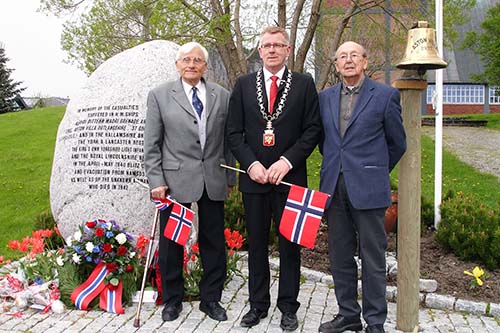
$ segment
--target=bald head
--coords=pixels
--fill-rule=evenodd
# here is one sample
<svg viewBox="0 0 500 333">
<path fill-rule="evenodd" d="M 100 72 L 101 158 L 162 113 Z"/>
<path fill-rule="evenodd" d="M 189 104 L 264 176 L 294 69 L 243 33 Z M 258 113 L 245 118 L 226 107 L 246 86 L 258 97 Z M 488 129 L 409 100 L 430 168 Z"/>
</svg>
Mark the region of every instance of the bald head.
<svg viewBox="0 0 500 333">
<path fill-rule="evenodd" d="M 349 86 L 353 86 L 358 85 L 360 81 L 364 78 L 364 72 L 367 68 L 368 63 L 366 51 L 360 44 L 350 41 L 349 41 L 342 44 L 337 50 L 335 56 L 335 65 L 336 69 L 342 76 L 345 83 Z"/>
</svg>

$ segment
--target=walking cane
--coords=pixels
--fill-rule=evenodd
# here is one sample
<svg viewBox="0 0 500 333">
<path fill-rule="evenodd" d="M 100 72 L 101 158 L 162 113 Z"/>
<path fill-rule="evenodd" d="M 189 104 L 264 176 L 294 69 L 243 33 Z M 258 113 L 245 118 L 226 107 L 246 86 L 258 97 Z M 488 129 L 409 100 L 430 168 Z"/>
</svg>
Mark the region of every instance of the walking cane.
<svg viewBox="0 0 500 333">
<path fill-rule="evenodd" d="M 140 327 L 140 313 L 142 305 L 144 293 L 145 286 L 148 272 L 149 264 L 151 259 L 153 243 L 160 214 L 159 209 L 155 208 L 154 218 L 153 225 L 151 231 L 149 240 L 149 244 L 147 253 L 145 266 L 142 281 L 140 295 L 138 305 L 134 322 L 134 327 Z M 134 181 L 147 188 L 149 187 L 147 185 L 137 180 Z"/>
<path fill-rule="evenodd" d="M 142 305 L 144 293 L 145 286 L 148 272 L 149 264 L 151 257 L 153 242 L 159 217 L 159 210 L 155 208 L 154 220 L 150 235 L 148 248 L 145 266 L 142 281 L 140 295 L 136 314 L 134 322 L 134 327 L 140 327 L 140 313 Z"/>
</svg>

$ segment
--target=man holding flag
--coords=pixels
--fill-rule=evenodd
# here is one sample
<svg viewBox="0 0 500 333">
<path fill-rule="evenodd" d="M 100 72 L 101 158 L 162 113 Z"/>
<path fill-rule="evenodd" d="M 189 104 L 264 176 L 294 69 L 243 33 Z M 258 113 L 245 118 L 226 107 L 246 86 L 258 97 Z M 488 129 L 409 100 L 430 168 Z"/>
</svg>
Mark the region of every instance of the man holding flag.
<svg viewBox="0 0 500 333">
<path fill-rule="evenodd" d="M 190 229 L 192 213 L 188 208 L 192 202 L 197 202 L 199 218 L 199 243 L 203 269 L 203 276 L 200 283 L 200 309 L 214 320 L 223 321 L 227 319 L 226 311 L 219 305 L 226 275 L 226 260 L 224 231 L 224 202 L 228 192 L 228 185 L 234 185 L 233 173 L 222 169 L 219 165 L 223 162 L 234 165 L 233 158 L 224 142 L 224 132 L 229 96 L 229 92 L 220 86 L 204 80 L 203 75 L 207 69 L 208 52 L 201 44 L 191 42 L 181 46 L 175 60 L 176 68 L 180 75 L 178 80 L 167 82 L 152 90 L 148 96 L 144 143 L 145 168 L 151 191 L 151 196 L 155 199 L 165 199 L 168 193 L 184 206 L 175 203 L 169 204 L 160 213 L 159 263 L 162 283 L 162 299 L 164 306 L 162 318 L 165 322 L 177 319 L 182 309 L 182 301 L 184 296 L 183 265 L 184 244 Z"/>
<path fill-rule="evenodd" d="M 228 142 L 234 155 L 246 173 L 240 173 L 239 186 L 243 199 L 249 247 L 249 287 L 250 309 L 241 319 L 241 327 L 251 327 L 257 325 L 261 319 L 266 317 L 270 306 L 270 276 L 268 256 L 268 250 L 271 219 L 275 222 L 278 229 L 287 198 L 289 186 L 281 184 L 282 180 L 301 186 L 307 187 L 307 177 L 306 160 L 318 143 L 321 131 L 317 93 L 313 80 L 310 76 L 290 71 L 285 65 L 291 50 L 288 35 L 284 29 L 279 27 L 267 27 L 260 35 L 259 54 L 263 62 L 264 68 L 255 73 L 238 78 L 230 99 L 227 127 Z M 300 280 L 300 246 L 279 234 L 280 272 L 277 305 L 282 314 L 280 327 L 287 331 L 295 330 L 298 326 L 296 313 L 301 303 L 297 302 Z"/>
</svg>

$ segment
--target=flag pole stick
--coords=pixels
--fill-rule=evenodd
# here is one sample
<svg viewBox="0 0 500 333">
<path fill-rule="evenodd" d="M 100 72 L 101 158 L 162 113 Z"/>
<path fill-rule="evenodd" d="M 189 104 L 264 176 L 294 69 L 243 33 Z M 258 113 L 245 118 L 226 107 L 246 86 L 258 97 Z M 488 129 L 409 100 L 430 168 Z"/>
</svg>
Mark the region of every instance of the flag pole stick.
<svg viewBox="0 0 500 333">
<path fill-rule="evenodd" d="M 144 293 L 145 286 L 149 265 L 151 258 L 152 248 L 159 217 L 159 210 L 155 208 L 154 220 L 150 235 L 148 248 L 144 270 L 141 287 L 140 295 L 134 322 L 134 327 L 140 327 L 140 313 L 142 305 Z"/>
<path fill-rule="evenodd" d="M 242 173 L 246 173 L 246 171 L 236 168 L 223 164 L 220 164 L 221 167 L 235 171 Z M 293 184 L 283 181 L 282 181 L 279 183 L 289 186 L 293 186 Z"/>
</svg>

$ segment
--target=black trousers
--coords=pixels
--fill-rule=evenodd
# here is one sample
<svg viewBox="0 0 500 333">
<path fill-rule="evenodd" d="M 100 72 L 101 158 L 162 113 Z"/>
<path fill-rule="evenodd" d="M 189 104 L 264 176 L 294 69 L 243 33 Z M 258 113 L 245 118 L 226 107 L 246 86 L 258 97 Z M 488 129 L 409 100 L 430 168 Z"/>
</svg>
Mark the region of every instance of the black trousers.
<svg viewBox="0 0 500 333">
<path fill-rule="evenodd" d="M 301 304 L 297 301 L 300 283 L 300 246 L 289 241 L 279 234 L 279 224 L 288 194 L 272 190 L 263 194 L 243 193 L 243 201 L 245 209 L 247 232 L 248 236 L 249 292 L 251 307 L 266 311 L 270 306 L 270 274 L 268 252 L 269 237 L 271 220 L 274 220 L 278 236 L 280 259 L 279 283 L 277 305 L 281 312 L 290 312 L 295 313 Z"/>
<path fill-rule="evenodd" d="M 346 317 L 360 317 L 361 309 L 358 303 L 357 282 L 357 265 L 354 257 L 359 240 L 359 250 L 362 266 L 362 297 L 363 317 L 368 325 L 384 324 L 387 314 L 386 289 L 386 265 L 385 252 L 387 243 L 384 222 L 385 208 L 362 210 L 355 209 L 350 202 L 342 174 L 337 183 L 332 202 L 326 213 L 328 224 L 329 252 L 336 296 L 339 307 L 339 313 Z"/>
<path fill-rule="evenodd" d="M 224 201 L 213 201 L 208 197 L 206 189 L 198 202 L 197 201 L 199 220 L 198 240 L 203 271 L 203 275 L 200 284 L 200 294 L 201 300 L 207 302 L 216 301 L 220 301 L 226 275 L 226 251 L 224 233 Z M 159 256 L 159 264 L 162 281 L 162 300 L 164 305 L 176 305 L 183 301 L 184 294 L 183 265 L 184 248 L 180 245 L 166 238 L 163 233 L 169 216 L 171 212 L 172 206 L 161 212 L 160 219 Z M 192 203 L 182 203 L 185 207 L 190 207 Z"/>
</svg>

